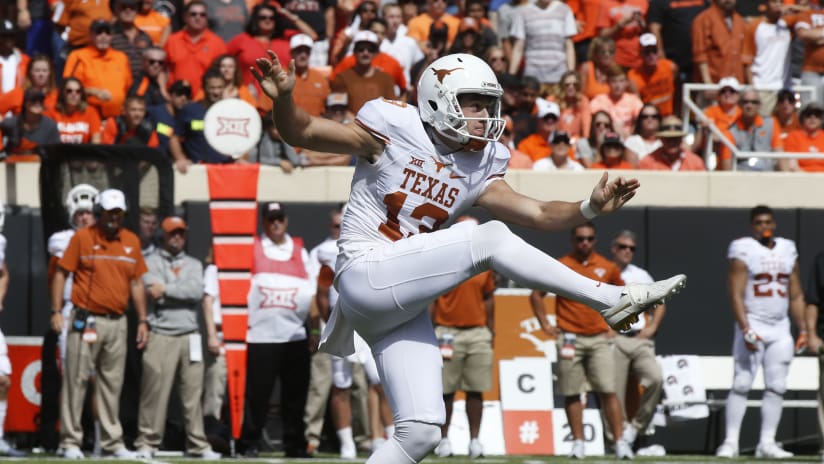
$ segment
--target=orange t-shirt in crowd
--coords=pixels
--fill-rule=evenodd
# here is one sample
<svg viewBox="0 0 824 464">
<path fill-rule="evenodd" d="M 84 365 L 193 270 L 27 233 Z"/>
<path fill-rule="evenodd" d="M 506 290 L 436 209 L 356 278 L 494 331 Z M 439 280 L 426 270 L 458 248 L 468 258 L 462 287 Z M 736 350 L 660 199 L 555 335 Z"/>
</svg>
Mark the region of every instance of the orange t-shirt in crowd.
<svg viewBox="0 0 824 464">
<path fill-rule="evenodd" d="M 798 165 L 802 170 L 812 172 L 820 172 L 824 171 L 824 130 L 817 130 L 813 136 L 808 135 L 803 129 L 798 129 L 790 132 L 784 141 L 784 152 L 791 153 L 816 153 L 821 154 L 821 158 L 817 159 L 798 159 Z"/>
<path fill-rule="evenodd" d="M 164 47 L 167 54 L 167 59 L 169 74 L 168 81 L 185 80 L 189 82 L 192 88 L 192 94 L 195 95 L 200 90 L 202 85 L 201 80 L 202 76 L 214 60 L 221 55 L 227 53 L 226 45 L 221 38 L 209 30 L 205 30 L 197 42 L 193 42 L 190 34 L 184 29 L 170 35 Z"/>
<path fill-rule="evenodd" d="M 597 30 L 597 21 L 600 14 L 601 4 L 601 0 L 567 0 L 566 2 L 572 11 L 578 24 L 583 24 L 583 27 L 579 33 L 572 37 L 573 42 L 578 42 L 595 37 Z"/>
<path fill-rule="evenodd" d="M 706 167 L 703 160 L 697 155 L 687 150 L 683 150 L 680 159 L 676 163 L 670 164 L 667 158 L 664 157 L 663 152 L 664 147 L 660 147 L 640 160 L 639 169 L 644 170 L 657 170 L 680 171 L 705 171 Z"/>
<path fill-rule="evenodd" d="M 590 101 L 586 96 L 580 95 L 579 100 L 576 106 L 563 106 L 561 109 L 561 114 L 557 124 L 557 129 L 568 133 L 572 139 L 589 137 L 591 120 Z M 548 99 L 560 104 L 557 98 L 552 97 Z"/>
<path fill-rule="evenodd" d="M 63 0 L 64 8 L 60 17 L 56 23 L 61 26 L 69 27 L 68 36 L 68 43 L 74 47 L 81 47 L 89 44 L 90 40 L 90 27 L 92 22 L 97 19 L 103 19 L 110 22 L 112 18 L 109 2 L 97 0 L 93 1 L 83 0 Z"/>
<path fill-rule="evenodd" d="M 105 89 L 111 92 L 111 100 L 103 101 L 93 96 L 88 97 L 88 103 L 98 108 L 102 117 L 116 116 L 120 114 L 127 94 L 133 83 L 128 56 L 121 51 L 110 48 L 102 53 L 93 45 L 72 51 L 69 55 L 64 70 L 63 78 L 74 77 L 81 81 L 86 89 L 92 88 Z"/>
<path fill-rule="evenodd" d="M 23 87 L 17 87 L 12 90 L 4 94 L 0 95 L 0 118 L 10 112 L 15 115 L 19 114 L 22 110 L 25 88 Z M 44 110 L 47 111 L 56 105 L 58 94 L 58 89 L 51 89 L 46 93 L 44 101 Z"/>
<path fill-rule="evenodd" d="M 485 271 L 465 281 L 457 287 L 436 299 L 434 303 L 434 322 L 438 325 L 462 328 L 487 326 L 487 315 L 484 300 L 492 295 L 495 289 L 494 271 Z"/>
<path fill-rule="evenodd" d="M 533 165 L 532 159 L 527 155 L 523 153 L 516 149 L 510 149 L 510 158 L 508 164 L 508 169 L 532 169 Z"/>
<path fill-rule="evenodd" d="M 581 69 L 582 78 L 586 80 L 585 91 L 585 96 L 590 100 L 601 94 L 608 94 L 610 89 L 606 79 L 603 83 L 598 81 L 595 74 L 595 65 L 591 62 L 584 62 Z"/>
<path fill-rule="evenodd" d="M 324 112 L 325 108 L 326 99 L 331 92 L 330 85 L 330 80 L 326 78 L 322 72 L 316 69 L 309 68 L 304 76 L 296 76 L 296 81 L 293 93 L 293 98 L 296 105 L 311 115 L 320 117 Z M 271 105 L 271 99 L 265 98 Z"/>
<path fill-rule="evenodd" d="M 111 117 L 106 120 L 102 134 L 102 144 L 112 145 L 125 142 L 117 142 L 118 132 L 116 118 Z M 155 148 L 160 144 L 156 132 L 153 129 L 145 146 Z M 126 131 L 128 132 L 122 135 L 124 141 L 137 136 L 136 129 Z"/>
<path fill-rule="evenodd" d="M 517 146 L 517 150 L 528 156 L 533 162 L 537 161 L 540 159 L 545 158 L 551 154 L 551 146 L 548 139 L 536 133 L 533 133 L 522 139 Z M 569 159 L 575 160 L 575 146 L 571 146 L 568 155 Z"/>
<path fill-rule="evenodd" d="M 558 328 L 564 332 L 590 336 L 600 334 L 608 331 L 610 327 L 598 311 L 582 303 L 559 296 L 556 296 L 556 315 Z M 578 261 L 571 253 L 559 259 L 559 261 L 574 271 L 591 279 L 601 282 L 616 285 L 623 286 L 624 282 L 621 277 L 621 273 L 616 264 L 596 252 L 593 252 L 585 262 Z"/>
<path fill-rule="evenodd" d="M 161 42 L 164 30 L 170 23 L 170 19 L 159 12 L 150 9 L 147 14 L 138 14 L 134 19 L 135 26 L 147 34 L 151 39 L 154 45 L 161 46 Z"/>
<path fill-rule="evenodd" d="M 673 98 L 676 90 L 675 83 L 676 78 L 675 71 L 676 67 L 674 63 L 667 59 L 660 58 L 657 63 L 656 69 L 651 73 L 646 73 L 642 67 L 629 70 L 627 74 L 629 79 L 634 83 L 639 92 L 639 96 L 643 102 L 655 105 L 662 116 L 667 116 L 673 114 Z"/>
<path fill-rule="evenodd" d="M 613 36 L 616 46 L 615 62 L 626 68 L 633 68 L 641 65 L 641 47 L 639 39 L 644 30 L 637 22 L 633 22 L 629 25 L 619 29 Z M 649 2 L 648 0 L 602 0 L 599 17 L 597 19 L 597 26 L 599 30 L 613 26 L 626 17 L 632 16 L 635 12 L 640 12 L 642 18 L 646 18 Z"/>
<path fill-rule="evenodd" d="M 741 116 L 741 108 L 737 105 L 731 108 L 729 112 L 725 112 L 718 104 L 716 104 L 705 108 L 704 113 L 721 131 L 725 130 Z"/>
<path fill-rule="evenodd" d="M 382 52 L 378 52 L 373 59 L 372 65 L 390 75 L 395 83 L 399 88 L 401 93 L 405 93 L 407 86 L 403 68 L 397 60 L 389 54 Z M 347 55 L 334 67 L 329 77 L 329 81 L 332 82 L 338 74 L 346 69 L 353 67 L 356 63 L 356 59 L 354 55 Z"/>
<path fill-rule="evenodd" d="M 806 28 L 816 28 L 824 25 L 824 10 L 811 10 L 797 14 L 785 17 L 788 27 L 795 32 L 799 29 Z M 819 43 L 805 43 L 802 65 L 802 71 L 807 71 L 824 74 L 824 46 Z"/>
<path fill-rule="evenodd" d="M 71 300 L 74 306 L 86 309 L 97 314 L 117 313 L 122 315 L 126 310 L 129 302 L 131 281 L 139 278 L 148 271 L 142 255 L 139 237 L 125 228 L 120 229 L 115 239 L 108 240 L 96 225 L 77 230 L 58 265 L 65 270 L 74 273 Z"/>
<path fill-rule="evenodd" d="M 427 43 L 431 26 L 435 21 L 428 13 L 424 12 L 411 19 L 407 25 L 408 29 L 407 35 L 420 43 Z M 455 16 L 445 13 L 438 19 L 448 27 L 448 44 L 451 45 L 454 41 L 459 31 L 461 20 Z"/>
<path fill-rule="evenodd" d="M 84 111 L 76 111 L 70 114 L 61 113 L 53 109 L 44 113 L 56 122 L 62 143 L 73 144 L 91 143 L 91 138 L 93 134 L 100 132 L 101 128 L 101 120 L 97 111 L 94 107 L 87 105 Z"/>
</svg>

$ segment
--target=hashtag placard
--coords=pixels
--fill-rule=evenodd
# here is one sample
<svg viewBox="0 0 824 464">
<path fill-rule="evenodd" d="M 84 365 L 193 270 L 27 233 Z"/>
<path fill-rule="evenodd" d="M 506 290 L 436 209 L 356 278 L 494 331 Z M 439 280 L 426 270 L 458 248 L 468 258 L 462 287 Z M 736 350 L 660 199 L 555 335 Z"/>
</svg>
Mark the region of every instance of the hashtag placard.
<svg viewBox="0 0 824 464">
<path fill-rule="evenodd" d="M 506 455 L 554 455 L 554 446 L 552 416 L 552 411 L 503 411 L 503 420 Z"/>
</svg>

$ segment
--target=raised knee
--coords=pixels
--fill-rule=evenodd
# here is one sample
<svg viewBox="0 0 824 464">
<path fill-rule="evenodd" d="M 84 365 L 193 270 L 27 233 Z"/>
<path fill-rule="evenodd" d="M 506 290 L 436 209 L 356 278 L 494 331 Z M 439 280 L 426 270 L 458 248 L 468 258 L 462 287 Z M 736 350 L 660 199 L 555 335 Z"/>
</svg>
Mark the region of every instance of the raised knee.
<svg viewBox="0 0 824 464">
<path fill-rule="evenodd" d="M 404 421 L 395 424 L 395 437 L 401 446 L 408 455 L 413 458 L 426 456 L 429 453 L 436 447 L 441 438 L 441 429 L 439 425 L 428 423 L 412 421 Z"/>
<path fill-rule="evenodd" d="M 497 241 L 504 237 L 509 235 L 512 233 L 507 225 L 501 221 L 497 220 L 492 220 L 477 226 L 478 232 L 482 232 L 482 238 L 483 237 L 491 241 Z"/>
</svg>

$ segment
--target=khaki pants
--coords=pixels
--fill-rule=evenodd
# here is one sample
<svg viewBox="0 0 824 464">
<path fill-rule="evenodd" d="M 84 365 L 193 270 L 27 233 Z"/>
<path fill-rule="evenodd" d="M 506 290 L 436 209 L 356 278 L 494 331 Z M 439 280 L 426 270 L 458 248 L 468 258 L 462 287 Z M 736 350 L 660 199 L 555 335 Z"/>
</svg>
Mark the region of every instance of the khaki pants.
<svg viewBox="0 0 824 464">
<path fill-rule="evenodd" d="M 94 343 L 87 343 L 81 340 L 82 333 L 69 329 L 66 342 L 66 355 L 61 393 L 61 448 L 81 446 L 83 435 L 81 419 L 89 378 L 94 370 L 97 379 L 95 400 L 100 426 L 100 444 L 103 451 L 112 452 L 124 447 L 122 436 L 123 434 L 119 418 L 120 395 L 123 382 L 127 347 L 127 317 L 115 319 L 96 317 L 96 328 L 98 340 Z M 70 321 L 74 319 L 73 310 Z"/>
<path fill-rule="evenodd" d="M 319 351 L 312 355 L 310 370 L 310 382 L 304 414 L 304 421 L 306 425 L 305 432 L 305 436 L 307 443 L 317 448 L 319 445 L 329 396 L 332 383 L 331 364 L 331 354 Z"/>
<path fill-rule="evenodd" d="M 223 352 L 217 355 L 212 354 L 204 349 L 204 373 L 202 403 L 202 412 L 204 417 L 212 417 L 216 419 L 220 419 L 226 389 L 227 373 L 226 358 Z"/>
<path fill-rule="evenodd" d="M 615 339 L 615 364 L 616 392 L 621 405 L 624 418 L 626 422 L 626 410 L 624 404 L 627 386 L 627 380 L 629 372 L 633 372 L 644 390 L 642 394 L 637 413 L 630 423 L 640 432 L 647 428 L 652 419 L 663 392 L 663 386 L 662 371 L 655 357 L 654 344 L 653 340 L 618 335 Z"/>
<path fill-rule="evenodd" d="M 189 362 L 190 348 L 189 335 L 171 336 L 160 335 L 152 332 L 143 354 L 143 368 L 138 429 L 139 435 L 135 442 L 135 448 L 157 450 L 164 436 L 167 406 L 174 381 L 178 385 L 183 411 L 184 422 L 187 436 L 186 449 L 189 453 L 200 454 L 211 449 L 204 432 L 201 404 L 203 373 L 203 362 Z"/>
<path fill-rule="evenodd" d="M 614 338 L 608 338 L 605 334 L 591 336 L 577 335 L 575 343 L 575 356 L 571 359 L 564 359 L 559 356 L 558 365 L 558 393 L 563 396 L 575 396 L 586 390 L 584 382 L 588 382 L 592 391 L 600 393 L 615 393 L 615 387 Z M 559 336 L 556 342 L 559 355 L 564 342 L 564 336 Z"/>
</svg>

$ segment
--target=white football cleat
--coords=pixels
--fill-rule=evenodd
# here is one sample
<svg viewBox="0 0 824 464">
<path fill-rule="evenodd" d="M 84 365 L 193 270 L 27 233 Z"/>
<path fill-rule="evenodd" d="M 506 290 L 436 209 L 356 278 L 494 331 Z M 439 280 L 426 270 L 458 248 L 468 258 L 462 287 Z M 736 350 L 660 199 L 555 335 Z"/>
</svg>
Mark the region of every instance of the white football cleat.
<svg viewBox="0 0 824 464">
<path fill-rule="evenodd" d="M 620 439 L 615 442 L 615 453 L 616 457 L 620 460 L 624 459 L 631 460 L 635 457 L 631 446 L 628 442 L 622 439 Z"/>
<path fill-rule="evenodd" d="M 583 440 L 574 440 L 572 446 L 571 453 L 570 451 L 569 457 L 575 459 L 585 459 L 585 445 Z"/>
<path fill-rule="evenodd" d="M 452 456 L 453 454 L 451 446 L 451 443 L 448 438 L 444 437 L 440 441 L 436 447 L 435 450 L 436 455 L 443 458 Z"/>
<path fill-rule="evenodd" d="M 63 458 L 68 459 L 75 460 L 80 459 L 84 459 L 85 457 L 82 451 L 78 447 L 74 446 L 70 446 L 65 449 L 62 454 Z"/>
<path fill-rule="evenodd" d="M 732 443 L 725 441 L 719 447 L 716 452 L 716 457 L 725 458 L 734 458 L 738 456 L 738 448 Z"/>
<path fill-rule="evenodd" d="M 769 443 L 759 443 L 754 454 L 756 458 L 778 459 L 783 459 L 793 457 L 793 453 L 785 450 L 775 442 Z"/>
<path fill-rule="evenodd" d="M 478 438 L 472 438 L 469 444 L 469 455 L 471 459 L 481 458 L 484 456 L 483 451 L 483 447 Z"/>
<path fill-rule="evenodd" d="M 618 302 L 612 307 L 601 312 L 602 316 L 614 330 L 622 331 L 627 329 L 631 323 L 638 320 L 638 315 L 648 309 L 662 303 L 685 287 L 687 277 L 683 273 L 665 280 L 655 282 L 651 284 L 631 284 L 626 286 L 622 292 Z"/>
</svg>

